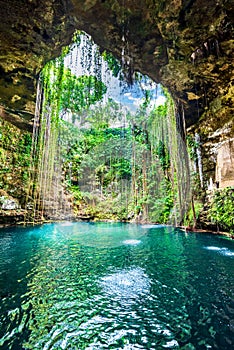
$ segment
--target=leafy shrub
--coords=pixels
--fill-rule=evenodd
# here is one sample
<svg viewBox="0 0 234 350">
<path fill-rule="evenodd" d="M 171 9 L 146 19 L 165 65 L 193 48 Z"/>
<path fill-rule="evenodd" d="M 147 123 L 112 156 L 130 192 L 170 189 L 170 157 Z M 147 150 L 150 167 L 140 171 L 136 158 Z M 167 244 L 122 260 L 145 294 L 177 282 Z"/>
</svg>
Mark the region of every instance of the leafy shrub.
<svg viewBox="0 0 234 350">
<path fill-rule="evenodd" d="M 229 232 L 234 233 L 234 188 L 226 188 L 224 189 L 220 189 L 216 191 L 215 192 L 211 199 L 211 203 L 209 211 L 209 217 L 214 224 L 215 222 L 220 229 L 231 231 Z"/>
</svg>

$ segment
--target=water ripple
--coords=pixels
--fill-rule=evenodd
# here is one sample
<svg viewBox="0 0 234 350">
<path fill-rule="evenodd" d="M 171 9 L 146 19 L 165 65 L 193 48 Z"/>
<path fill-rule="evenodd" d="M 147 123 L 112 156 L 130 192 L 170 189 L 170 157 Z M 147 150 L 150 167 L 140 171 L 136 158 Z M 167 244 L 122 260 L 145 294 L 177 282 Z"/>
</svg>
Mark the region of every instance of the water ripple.
<svg viewBox="0 0 234 350">
<path fill-rule="evenodd" d="M 119 299 L 127 299 L 130 303 L 140 295 L 144 295 L 150 293 L 150 281 L 147 275 L 145 274 L 143 269 L 139 268 L 135 268 L 130 270 L 122 270 L 113 274 L 102 277 L 100 281 L 100 285 L 103 289 L 106 294 Z"/>
<path fill-rule="evenodd" d="M 136 225 L 122 225 L 66 223 L 66 225 L 52 224 L 4 234 L 0 238 L 0 290 L 2 298 L 0 306 L 0 349 L 5 350 L 25 350 L 30 349 L 53 350 L 61 350 L 145 349 L 149 350 L 178 349 L 216 349 L 229 350 L 233 347 L 234 303 L 233 259 L 231 258 L 234 251 L 233 242 L 204 235 L 186 235 L 182 232 L 171 232 L 159 227 L 142 228 Z"/>
</svg>

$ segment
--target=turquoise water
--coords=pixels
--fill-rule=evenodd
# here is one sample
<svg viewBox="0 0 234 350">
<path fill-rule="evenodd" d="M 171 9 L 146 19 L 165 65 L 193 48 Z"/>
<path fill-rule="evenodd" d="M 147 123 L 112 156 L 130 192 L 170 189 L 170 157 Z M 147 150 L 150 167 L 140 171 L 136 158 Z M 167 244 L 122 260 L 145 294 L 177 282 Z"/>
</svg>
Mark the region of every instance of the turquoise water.
<svg viewBox="0 0 234 350">
<path fill-rule="evenodd" d="M 100 223 L 72 223 L 66 222 L 26 228 L 10 228 L 0 229 L 0 290 L 1 294 L 0 317 L 0 349 L 81 349 L 93 350 L 98 349 L 206 349 L 231 350 L 234 343 L 234 241 L 208 234 L 187 233 L 162 226 Z"/>
</svg>

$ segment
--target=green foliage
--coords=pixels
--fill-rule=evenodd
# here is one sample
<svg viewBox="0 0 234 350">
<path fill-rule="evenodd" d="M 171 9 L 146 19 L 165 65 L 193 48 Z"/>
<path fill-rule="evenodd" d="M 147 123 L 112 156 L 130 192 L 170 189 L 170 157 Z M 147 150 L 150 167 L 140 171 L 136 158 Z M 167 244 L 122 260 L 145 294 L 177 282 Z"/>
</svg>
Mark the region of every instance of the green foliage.
<svg viewBox="0 0 234 350">
<path fill-rule="evenodd" d="M 63 82 L 62 86 L 61 103 L 60 107 L 61 111 L 66 111 L 74 113 L 78 113 L 84 109 L 86 109 L 91 105 L 102 99 L 103 96 L 106 91 L 106 86 L 102 82 L 98 81 L 96 77 L 92 76 L 83 76 L 77 77 L 71 74 L 70 70 L 66 70 L 64 74 Z"/>
<path fill-rule="evenodd" d="M 174 203 L 174 198 L 173 191 L 171 183 L 167 180 L 165 179 L 161 184 L 161 188 L 160 195 L 154 199 L 151 212 L 150 213 L 150 217 L 151 221 L 159 223 L 168 223 Z"/>
<path fill-rule="evenodd" d="M 77 184 L 79 191 L 79 197 L 78 206 L 86 208 L 86 214 L 101 218 L 113 217 L 126 220 L 130 217 L 142 214 L 143 220 L 148 220 L 160 223 L 167 223 L 177 199 L 177 173 L 170 174 L 171 161 L 169 150 L 167 146 L 168 138 L 167 126 L 168 108 L 171 108 L 170 103 L 155 108 L 148 118 L 147 109 L 149 97 L 146 93 L 144 103 L 134 116 L 128 115 L 126 127 L 118 128 L 110 128 L 108 124 L 115 120 L 125 120 L 118 109 L 111 100 L 105 107 L 97 106 L 89 110 L 85 119 L 91 124 L 91 129 L 83 129 L 76 141 L 71 146 L 66 158 L 71 166 L 70 170 L 71 184 Z M 75 197 L 78 189 L 71 188 Z"/>
<path fill-rule="evenodd" d="M 111 99 L 109 98 L 105 104 L 101 103 L 97 103 L 90 108 L 86 109 L 83 113 L 79 113 L 79 115 L 76 115 L 76 120 L 78 121 L 81 128 L 98 129 L 102 129 L 104 130 L 109 129 L 109 125 L 123 120 L 124 116 L 122 111 L 120 105 Z"/>
<path fill-rule="evenodd" d="M 75 204 L 79 204 L 80 202 L 83 198 L 83 196 L 79 188 L 80 187 L 76 185 L 72 185 L 68 187 L 69 191 L 71 191 L 73 195 L 74 201 L 75 199 Z"/>
<path fill-rule="evenodd" d="M 114 173 L 115 173 L 115 178 L 119 180 L 120 179 L 125 179 L 130 180 L 131 178 L 132 173 L 131 168 L 131 164 L 129 159 L 121 158 L 116 158 L 112 164 L 112 168 Z"/>
<path fill-rule="evenodd" d="M 126 220 L 129 216 L 129 211 L 133 212 L 133 216 L 142 214 L 144 220 L 152 220 L 158 222 L 167 222 L 172 208 L 178 196 L 175 187 L 178 183 L 178 172 L 171 173 L 171 164 L 176 169 L 176 159 L 172 158 L 167 146 L 171 133 L 168 128 L 170 113 L 174 112 L 173 104 L 169 95 L 165 93 L 168 98 L 167 103 L 154 109 L 149 115 L 151 96 L 151 90 L 146 88 L 146 82 L 141 74 L 136 75 L 138 83 L 142 88 L 144 100 L 134 116 L 124 111 L 113 101 L 109 100 L 105 106 L 99 103 L 106 91 L 106 86 L 95 76 L 74 76 L 70 70 L 64 66 L 64 60 L 60 59 L 53 62 L 49 62 L 43 71 L 42 76 L 44 92 L 44 103 L 43 107 L 44 115 L 51 114 L 53 124 L 52 129 L 57 130 L 57 135 L 60 146 L 60 153 L 63 159 L 63 171 L 67 188 L 72 192 L 77 211 L 82 210 L 82 202 L 86 212 L 99 218 L 112 216 Z M 115 76 L 119 75 L 120 65 L 109 53 L 104 52 L 103 56 Z M 76 132 L 64 121 L 58 119 L 65 114 L 73 117 L 80 126 L 80 130 Z M 41 138 L 42 144 L 47 136 L 46 131 L 47 120 L 44 125 L 44 134 Z M 55 152 L 56 144 L 54 141 L 50 148 L 51 153 Z M 123 127 L 119 128 L 109 126 L 116 125 L 116 121 Z M 176 133 L 173 133 L 174 141 L 176 146 Z M 88 47 L 92 49 L 92 44 L 88 42 Z M 51 170 L 54 162 L 50 160 Z"/>
<path fill-rule="evenodd" d="M 224 189 L 216 190 L 213 195 L 211 201 L 209 212 L 209 216 L 212 222 L 216 224 L 220 229 L 224 230 L 229 231 L 234 234 L 234 188 L 226 188 Z"/>
<path fill-rule="evenodd" d="M 78 30 L 76 30 L 73 35 L 73 37 L 72 42 L 79 45 L 81 41 L 80 36 L 81 36 L 83 32 Z"/>
<path fill-rule="evenodd" d="M 159 159 L 161 166 L 164 171 L 168 169 L 170 166 L 170 156 L 168 150 L 162 140 L 159 140 L 158 144 L 155 151 Z"/>
<path fill-rule="evenodd" d="M 102 54 L 102 55 L 104 59 L 107 63 L 109 68 L 112 72 L 114 77 L 117 77 L 121 69 L 121 66 L 119 62 L 110 52 L 104 51 Z"/>
<path fill-rule="evenodd" d="M 192 227 L 196 225 L 196 222 L 194 221 L 197 221 L 202 211 L 203 207 L 203 203 L 199 201 L 194 201 L 194 213 L 192 206 L 189 209 L 187 213 L 185 219 L 184 217 L 183 225 L 188 227 Z M 195 214 L 195 218 L 194 216 Z"/>
<path fill-rule="evenodd" d="M 0 119 L 0 155 L 1 159 L 0 168 L 0 188 L 6 191 L 10 195 L 14 197 L 19 199 L 22 204 L 26 195 L 28 182 L 29 178 L 29 171 L 31 155 L 31 136 L 28 132 L 23 132 L 9 123 Z"/>
<path fill-rule="evenodd" d="M 187 144 L 189 155 L 191 160 L 197 160 L 197 154 L 196 149 L 198 146 L 197 142 L 196 142 L 194 137 L 191 135 L 187 135 Z"/>
<path fill-rule="evenodd" d="M 101 100 L 106 91 L 106 86 L 94 76 L 81 76 L 77 77 L 76 75 L 72 74 L 70 69 L 64 67 L 63 61 L 50 61 L 42 72 L 42 80 L 46 91 L 45 98 L 45 104 L 54 105 L 57 114 L 62 114 L 66 112 L 70 112 L 74 114 L 78 113 Z"/>
<path fill-rule="evenodd" d="M 140 74 L 136 74 L 137 83 L 141 86 L 144 98 L 141 105 L 134 116 L 121 107 L 110 98 L 105 105 L 100 103 L 107 89 L 100 76 L 100 58 L 98 52 L 95 52 L 96 69 L 95 76 L 75 76 L 70 69 L 65 67 L 64 57 L 71 48 L 66 48 L 60 58 L 50 62 L 46 65 L 41 74 L 42 99 L 43 103 L 40 124 L 40 132 L 34 147 L 37 151 L 33 164 L 38 166 L 35 178 L 30 177 L 31 189 L 29 196 L 37 192 L 40 203 L 46 198 L 54 185 L 55 174 L 62 178 L 63 184 L 72 195 L 77 214 L 89 215 L 98 219 L 115 219 L 126 220 L 138 216 L 146 220 L 162 223 L 168 222 L 174 204 L 178 196 L 175 186 L 178 182 L 179 173 L 170 169 L 176 169 L 175 157 L 171 157 L 171 150 L 167 146 L 172 133 L 168 126 L 171 114 L 174 110 L 172 100 L 166 92 L 167 102 L 163 106 L 159 106 L 149 113 L 151 102 L 151 91 L 147 84 L 147 79 Z M 27 134 L 17 140 L 5 132 L 0 134 L 4 146 L 0 150 L 3 161 L 4 174 L 16 172 L 15 168 L 21 167 L 21 181 L 25 184 L 28 180 L 28 170 L 30 163 L 30 150 L 31 140 Z M 120 76 L 121 65 L 110 53 L 104 52 L 103 56 L 115 76 Z M 8 148 L 14 147 L 18 150 L 12 155 L 12 168 L 9 168 L 8 155 Z M 77 32 L 73 41 L 79 44 L 81 32 Z M 87 44 L 89 55 L 92 51 L 92 42 L 87 40 Z M 173 140 L 176 144 L 176 132 Z M 77 123 L 70 124 L 71 119 Z M 79 129 L 73 126 L 79 124 Z"/>
</svg>

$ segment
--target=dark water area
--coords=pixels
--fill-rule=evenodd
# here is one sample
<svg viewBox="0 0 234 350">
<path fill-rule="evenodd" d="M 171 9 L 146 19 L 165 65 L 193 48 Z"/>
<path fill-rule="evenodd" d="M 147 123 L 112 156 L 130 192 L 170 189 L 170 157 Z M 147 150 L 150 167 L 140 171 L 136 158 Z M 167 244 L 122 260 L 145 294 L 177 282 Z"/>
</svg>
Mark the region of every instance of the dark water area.
<svg viewBox="0 0 234 350">
<path fill-rule="evenodd" d="M 170 227 L 113 223 L 72 223 L 66 222 L 33 227 L 5 228 L 0 230 L 0 291 L 1 295 L 0 314 L 0 349 L 44 349 L 85 349 L 89 350 L 108 349 L 209 349 L 230 350 L 234 348 L 234 242 L 229 239 L 209 234 L 187 233 Z"/>
</svg>

